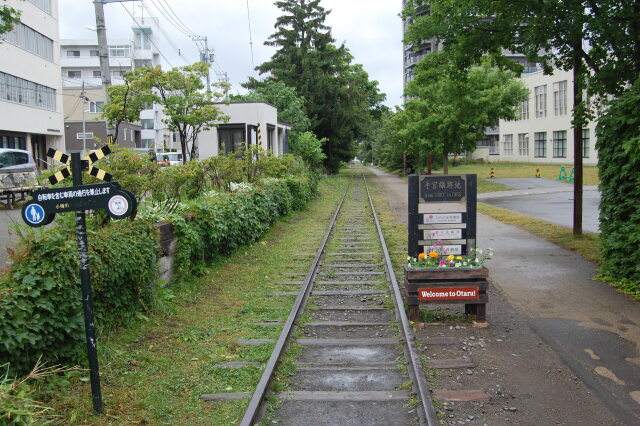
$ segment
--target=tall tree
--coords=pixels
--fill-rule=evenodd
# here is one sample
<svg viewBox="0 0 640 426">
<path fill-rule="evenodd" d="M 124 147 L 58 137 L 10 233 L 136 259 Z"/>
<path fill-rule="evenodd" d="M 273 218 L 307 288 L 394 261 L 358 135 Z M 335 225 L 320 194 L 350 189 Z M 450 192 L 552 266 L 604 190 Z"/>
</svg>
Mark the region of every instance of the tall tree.
<svg viewBox="0 0 640 426">
<path fill-rule="evenodd" d="M 576 169 L 574 188 L 574 234 L 582 233 L 581 219 L 582 205 L 582 127 L 590 114 L 582 100 L 583 89 L 604 99 L 608 95 L 622 93 L 640 73 L 640 3 L 636 1 L 606 0 L 554 0 L 519 2 L 504 0 L 409 0 L 403 16 L 414 21 L 407 30 L 407 41 L 426 40 L 434 37 L 443 42 L 445 50 L 449 51 L 460 68 L 467 67 L 485 54 L 491 54 L 500 65 L 515 69 L 522 68 L 504 58 L 504 49 L 524 53 L 531 60 L 540 62 L 548 74 L 554 67 L 574 71 L 574 165 Z M 429 13 L 418 15 L 417 10 L 429 7 Z"/>
<path fill-rule="evenodd" d="M 18 23 L 20 20 L 20 16 L 21 12 L 15 9 L 8 6 L 0 6 L 0 34 L 2 34 L 12 30 L 15 23 Z"/>
<path fill-rule="evenodd" d="M 516 119 L 516 106 L 528 97 L 528 91 L 512 72 L 496 69 L 488 59 L 484 59 L 480 66 L 473 66 L 464 71 L 457 70 L 446 53 L 434 52 L 428 56 L 416 66 L 416 76 L 407 86 L 405 93 L 412 97 L 406 104 L 406 110 L 414 114 L 412 122 L 409 126 L 416 141 L 420 141 L 429 152 L 442 154 L 446 174 L 448 153 L 461 154 L 475 149 L 477 141 L 483 138 L 486 127 L 495 127 L 500 119 Z"/>
<path fill-rule="evenodd" d="M 276 31 L 265 44 L 277 48 L 270 60 L 257 67 L 260 73 L 270 73 L 270 78 L 295 88 L 298 95 L 305 99 L 305 109 L 311 121 L 311 129 L 320 138 L 327 138 L 328 142 L 323 147 L 326 155 L 325 166 L 331 171 L 337 170 L 341 162 L 349 160 L 355 153 L 354 141 L 360 136 L 370 119 L 372 113 L 376 112 L 384 98 L 378 91 L 377 82 L 369 80 L 368 75 L 360 65 L 352 64 L 353 58 L 344 45 L 336 46 L 328 26 L 324 23 L 328 13 L 320 4 L 320 0 L 282 0 L 274 3 L 284 12 L 276 21 Z M 252 80 L 246 85 L 250 87 L 255 86 L 256 81 Z"/>
</svg>

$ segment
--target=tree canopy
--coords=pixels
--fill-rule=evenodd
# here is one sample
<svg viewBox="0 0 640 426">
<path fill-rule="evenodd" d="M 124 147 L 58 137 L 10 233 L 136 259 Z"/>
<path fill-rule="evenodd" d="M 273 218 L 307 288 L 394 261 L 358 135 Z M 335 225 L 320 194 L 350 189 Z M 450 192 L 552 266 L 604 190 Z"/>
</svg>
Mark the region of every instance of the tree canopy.
<svg viewBox="0 0 640 426">
<path fill-rule="evenodd" d="M 274 3 L 284 12 L 276 21 L 276 31 L 265 44 L 277 48 L 270 60 L 257 67 L 261 74 L 268 73 L 268 79 L 279 81 L 295 89 L 298 96 L 305 100 L 305 110 L 311 122 L 311 130 L 320 138 L 329 140 L 322 146 L 326 155 L 325 165 L 329 171 L 337 171 L 342 161 L 347 161 L 355 155 L 354 143 L 365 131 L 372 118 L 379 116 L 379 109 L 385 97 L 379 93 L 377 81 L 371 81 L 361 65 L 353 63 L 353 58 L 344 44 L 337 46 L 325 21 L 328 12 L 320 6 L 320 0 L 282 0 Z M 246 87 L 256 87 L 256 80 L 250 80 Z"/>
<path fill-rule="evenodd" d="M 160 104 L 166 117 L 163 120 L 169 130 L 179 134 L 184 163 L 195 158 L 197 151 L 196 138 L 201 131 L 210 129 L 217 123 L 228 119 L 214 103 L 223 99 L 227 86 L 221 82 L 215 84 L 221 91 L 204 90 L 204 80 L 210 64 L 199 62 L 191 65 L 164 71 L 159 67 L 143 67 L 127 73 L 125 88 L 112 88 L 110 93 L 117 95 L 105 105 L 105 115 L 113 122 L 120 120 L 129 120 L 138 115 L 143 106 L 152 103 Z"/>
<path fill-rule="evenodd" d="M 486 127 L 495 127 L 500 119 L 516 119 L 516 106 L 528 98 L 528 91 L 522 82 L 518 81 L 513 72 L 496 69 L 487 58 L 480 65 L 471 67 L 465 71 L 459 71 L 446 53 L 435 52 L 430 54 L 416 66 L 416 76 L 407 86 L 405 93 L 411 97 L 405 104 L 406 114 L 410 114 L 406 129 L 402 130 L 405 138 L 420 146 L 420 151 L 424 150 L 435 155 L 459 154 L 474 150 L 477 142 L 484 138 Z"/>
<path fill-rule="evenodd" d="M 18 23 L 20 20 L 20 16 L 21 12 L 15 9 L 8 6 L 0 6 L 0 34 L 2 34 L 12 30 L 15 23 Z"/>
</svg>

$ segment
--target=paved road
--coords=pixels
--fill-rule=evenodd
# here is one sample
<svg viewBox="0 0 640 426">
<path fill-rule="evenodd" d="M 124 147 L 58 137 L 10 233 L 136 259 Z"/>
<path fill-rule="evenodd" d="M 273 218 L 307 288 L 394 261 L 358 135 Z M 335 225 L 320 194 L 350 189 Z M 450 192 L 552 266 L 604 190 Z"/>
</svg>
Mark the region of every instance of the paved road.
<svg viewBox="0 0 640 426">
<path fill-rule="evenodd" d="M 640 311 L 638 302 L 618 293 L 606 284 L 595 280 L 596 266 L 573 252 L 563 249 L 519 228 L 501 223 L 485 215 L 478 215 L 478 241 L 480 247 L 492 247 L 496 254 L 489 264 L 492 284 L 515 306 L 526 322 L 546 344 L 550 346 L 582 382 L 586 384 L 622 424 L 640 424 Z M 406 181 L 379 171 L 374 172 L 383 177 L 392 194 L 388 202 L 395 205 L 406 222 Z M 553 372 L 549 372 L 549 380 L 553 382 Z M 566 397 L 571 399 L 576 396 L 572 394 Z"/>
<path fill-rule="evenodd" d="M 511 210 L 551 223 L 570 228 L 573 228 L 573 186 L 562 182 L 542 178 L 538 179 L 534 178 L 520 179 L 510 178 L 492 180 L 513 188 L 513 191 L 507 191 L 479 194 L 478 199 L 486 204 Z M 596 186 L 584 186 L 583 197 L 583 231 L 599 233 L 599 219 L 598 221 L 600 196 Z"/>
</svg>

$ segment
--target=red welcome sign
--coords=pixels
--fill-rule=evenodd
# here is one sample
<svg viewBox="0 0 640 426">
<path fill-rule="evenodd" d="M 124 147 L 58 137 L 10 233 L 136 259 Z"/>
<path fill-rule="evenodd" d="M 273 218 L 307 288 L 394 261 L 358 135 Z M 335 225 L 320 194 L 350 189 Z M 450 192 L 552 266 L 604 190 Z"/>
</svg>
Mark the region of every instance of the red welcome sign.
<svg viewBox="0 0 640 426">
<path fill-rule="evenodd" d="M 449 288 L 439 287 L 434 288 L 424 288 L 418 289 L 418 300 L 423 301 L 452 300 L 475 300 L 479 299 L 479 291 L 478 287 L 453 287 Z"/>
</svg>

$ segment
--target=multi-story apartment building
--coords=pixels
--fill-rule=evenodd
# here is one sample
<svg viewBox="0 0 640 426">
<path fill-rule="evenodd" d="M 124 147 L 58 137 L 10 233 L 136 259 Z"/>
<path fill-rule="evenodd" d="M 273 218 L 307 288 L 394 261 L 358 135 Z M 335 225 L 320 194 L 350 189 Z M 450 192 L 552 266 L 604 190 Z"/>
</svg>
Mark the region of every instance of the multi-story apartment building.
<svg viewBox="0 0 640 426">
<path fill-rule="evenodd" d="M 69 130 L 66 140 L 68 149 L 80 149 L 81 142 L 77 136 L 82 134 L 83 114 L 85 125 L 90 127 L 91 135 L 106 141 L 106 122 L 98 119 L 106 95 L 103 89 L 97 39 L 91 40 L 61 40 L 62 79 L 65 98 L 65 124 Z M 109 44 L 109 65 L 112 84 L 122 84 L 124 74 L 132 69 L 144 66 L 155 66 L 160 64 L 158 48 L 155 48 L 153 27 L 158 25 L 158 19 L 147 16 L 142 23 L 138 22 L 132 26 L 131 40 L 112 40 Z M 118 144 L 122 146 L 161 149 L 171 144 L 171 133 L 166 130 L 161 109 L 158 105 L 154 105 L 140 113 L 140 123 L 123 123 L 118 132 Z M 81 98 L 84 84 L 85 99 Z M 84 108 L 79 107 L 84 103 Z"/>
<path fill-rule="evenodd" d="M 8 0 L 3 4 L 21 11 L 20 23 L 16 24 L 12 30 L 0 37 L 0 147 L 26 149 L 32 152 L 39 168 L 46 168 L 47 164 L 46 153 L 48 148 L 64 149 L 64 124 L 62 110 L 62 94 L 60 76 L 60 63 L 58 9 L 58 0 Z"/>
<path fill-rule="evenodd" d="M 519 118 L 513 121 L 501 120 L 499 124 L 501 139 L 496 155 L 489 156 L 489 160 L 566 164 L 573 164 L 574 150 L 572 121 L 573 99 L 573 72 L 556 70 L 553 75 L 545 75 L 540 71 L 522 76 L 521 79 L 529 90 L 529 99 L 521 103 Z M 595 123 L 591 122 L 582 131 L 583 141 L 582 146 L 583 164 L 588 165 L 597 165 Z"/>
</svg>

